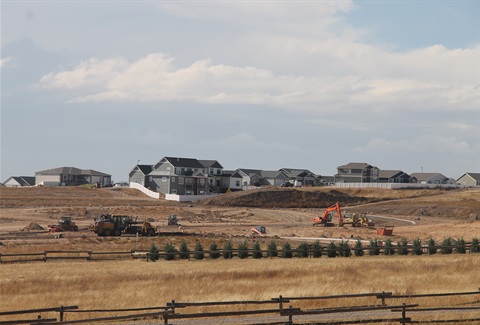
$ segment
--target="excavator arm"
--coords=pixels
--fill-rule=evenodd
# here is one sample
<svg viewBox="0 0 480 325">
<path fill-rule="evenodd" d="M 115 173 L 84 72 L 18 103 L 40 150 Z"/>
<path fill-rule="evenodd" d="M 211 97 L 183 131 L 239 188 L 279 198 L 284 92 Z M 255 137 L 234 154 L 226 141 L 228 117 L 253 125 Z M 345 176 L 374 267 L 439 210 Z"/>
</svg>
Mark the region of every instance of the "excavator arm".
<svg viewBox="0 0 480 325">
<path fill-rule="evenodd" d="M 330 212 L 335 211 L 337 211 L 338 216 L 339 220 L 339 224 L 341 225 L 343 224 L 343 220 L 340 207 L 338 203 L 336 203 L 336 204 L 329 207 L 325 209 L 325 210 L 322 217 L 316 217 L 312 220 L 314 221 L 313 225 L 322 225 L 326 226 L 328 225 L 332 225 L 331 222 Z"/>
</svg>

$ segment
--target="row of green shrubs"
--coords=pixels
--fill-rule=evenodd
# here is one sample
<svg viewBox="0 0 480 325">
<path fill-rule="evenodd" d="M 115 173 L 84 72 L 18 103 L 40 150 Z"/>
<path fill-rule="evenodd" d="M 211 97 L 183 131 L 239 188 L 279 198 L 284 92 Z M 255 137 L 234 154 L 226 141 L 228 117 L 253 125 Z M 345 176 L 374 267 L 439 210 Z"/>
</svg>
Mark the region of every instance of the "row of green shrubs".
<svg viewBox="0 0 480 325">
<path fill-rule="evenodd" d="M 192 257 L 197 260 L 201 260 L 207 257 L 214 259 L 222 258 L 229 259 L 233 258 L 235 253 L 238 258 L 243 259 L 250 257 L 257 259 L 265 257 L 276 257 L 280 256 L 284 258 L 300 257 L 301 258 L 311 257 L 318 258 L 324 255 L 331 258 L 336 257 L 363 256 L 367 250 L 370 256 L 381 255 L 407 255 L 410 253 L 414 255 L 421 255 L 425 253 L 429 255 L 435 254 L 439 252 L 443 254 L 451 254 L 455 252 L 459 254 L 465 254 L 467 251 L 467 244 L 463 238 L 456 240 L 449 238 L 444 239 L 442 243 L 437 243 L 432 237 L 428 240 L 426 246 L 422 245 L 421 240 L 416 238 L 411 245 L 405 238 L 394 244 L 389 237 L 383 245 L 376 239 L 370 240 L 368 247 L 363 247 L 362 242 L 358 239 L 352 249 L 347 240 L 336 243 L 332 241 L 325 247 L 321 246 L 319 241 L 309 244 L 305 242 L 300 243 L 297 248 L 293 248 L 289 242 L 284 243 L 280 249 L 275 241 L 271 241 L 268 245 L 266 250 L 262 250 L 259 242 L 256 240 L 250 250 L 247 240 L 238 244 L 237 249 L 234 249 L 232 242 L 228 241 L 224 243 L 222 251 L 215 242 L 211 244 L 207 252 L 200 242 L 196 242 L 194 250 L 190 251 L 187 243 L 183 240 L 178 250 L 170 242 L 165 245 L 163 253 L 160 252 L 155 243 L 152 243 L 149 251 L 147 260 L 156 261 L 162 256 L 165 260 L 175 260 L 177 255 L 181 259 L 189 259 Z M 470 253 L 480 253 L 480 248 L 479 239 L 473 238 L 469 248 Z"/>
</svg>

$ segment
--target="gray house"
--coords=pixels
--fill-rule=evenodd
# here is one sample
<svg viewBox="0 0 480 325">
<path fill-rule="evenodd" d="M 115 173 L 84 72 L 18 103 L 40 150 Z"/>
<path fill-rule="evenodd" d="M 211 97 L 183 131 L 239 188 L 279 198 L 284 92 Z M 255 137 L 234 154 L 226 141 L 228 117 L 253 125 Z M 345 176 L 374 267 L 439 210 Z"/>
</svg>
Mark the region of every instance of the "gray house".
<svg viewBox="0 0 480 325">
<path fill-rule="evenodd" d="M 456 182 L 457 184 L 469 186 L 480 186 L 480 173 L 471 173 L 467 172 L 457 179 Z"/>
<path fill-rule="evenodd" d="M 379 175 L 378 182 L 383 183 L 415 183 L 418 181 L 417 180 L 406 173 L 400 170 L 379 170 Z"/>
<path fill-rule="evenodd" d="M 35 177 L 31 176 L 13 176 L 9 178 L 4 182 L 4 186 L 9 187 L 17 187 L 34 186 L 35 184 Z"/>
<path fill-rule="evenodd" d="M 222 191 L 225 190 L 229 189 L 233 191 L 242 190 L 243 178 L 241 174 L 237 171 L 231 170 L 223 170 L 222 185 Z"/>
<path fill-rule="evenodd" d="M 410 176 L 416 178 L 417 182 L 417 183 L 424 184 L 449 184 L 449 179 L 445 176 L 440 173 L 411 173 Z"/>
<path fill-rule="evenodd" d="M 207 180 L 209 191 L 215 192 L 220 193 L 218 192 L 222 192 L 227 189 L 223 187 L 223 181 L 224 177 L 223 172 L 223 166 L 216 160 L 199 160 L 205 170 L 205 174 L 207 175 Z"/>
<path fill-rule="evenodd" d="M 379 168 L 366 163 L 351 162 L 351 163 L 337 167 L 337 173 L 335 176 L 335 182 L 356 183 L 374 183 L 378 182 L 379 174 Z"/>
<path fill-rule="evenodd" d="M 288 176 L 290 181 L 293 183 L 295 181 L 299 181 L 301 182 L 303 186 L 317 186 L 321 184 L 321 176 L 315 174 L 309 170 L 305 169 L 284 168 L 280 169 L 280 170 Z"/>
<path fill-rule="evenodd" d="M 153 168 L 153 165 L 137 165 L 130 171 L 129 176 L 129 181 L 132 182 L 138 183 L 142 185 L 147 188 L 149 188 L 150 187 L 148 175 L 152 172 Z"/>
<path fill-rule="evenodd" d="M 103 186 L 112 184 L 111 175 L 90 169 L 86 170 L 73 167 L 60 167 L 42 171 L 35 172 L 35 185 L 63 185 L 67 186 L 72 185 L 76 185 L 93 184 L 98 183 Z"/>
</svg>

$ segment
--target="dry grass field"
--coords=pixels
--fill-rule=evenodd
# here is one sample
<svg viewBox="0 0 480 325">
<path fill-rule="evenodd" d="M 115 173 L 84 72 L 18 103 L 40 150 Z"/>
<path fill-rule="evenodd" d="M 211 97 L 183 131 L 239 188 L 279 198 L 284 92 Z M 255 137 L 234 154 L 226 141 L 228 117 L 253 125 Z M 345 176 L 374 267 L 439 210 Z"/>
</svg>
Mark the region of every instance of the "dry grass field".
<svg viewBox="0 0 480 325">
<path fill-rule="evenodd" d="M 321 214 L 326 207 L 336 202 L 350 212 L 367 212 L 378 226 L 395 225 L 393 242 L 405 238 L 409 240 L 435 238 L 438 242 L 448 237 L 470 240 L 474 237 L 480 238 L 480 189 L 450 190 L 337 190 L 333 188 L 313 189 L 266 189 L 245 193 L 229 193 L 200 203 L 178 203 L 151 199 L 132 189 L 48 188 L 0 188 L 0 254 L 40 252 L 48 250 L 128 251 L 132 249 L 148 249 L 154 242 L 161 250 L 166 243 L 173 243 L 177 248 L 184 239 L 193 251 L 194 242 L 200 241 L 206 249 L 214 241 L 221 247 L 226 240 L 235 244 L 245 240 L 251 245 L 258 239 L 264 248 L 272 239 L 278 243 L 291 242 L 294 247 L 305 238 L 315 239 L 319 237 L 369 239 L 379 238 L 375 228 L 331 227 L 312 227 L 312 218 Z M 82 309 L 160 306 L 169 301 L 255 300 L 269 299 L 279 296 L 303 296 L 390 291 L 397 294 L 472 291 L 480 289 L 480 254 L 454 255 L 439 255 L 432 256 L 389 256 L 306 259 L 255 259 L 169 261 L 147 262 L 139 260 L 95 261 L 0 264 L 0 310 L 9 310 L 79 304 Z M 166 230 L 167 215 L 177 214 L 184 231 L 195 236 L 127 237 L 98 237 L 87 229 L 101 213 L 125 214 L 143 219 L 148 218 L 162 231 Z M 64 233 L 64 238 L 56 239 L 47 231 L 33 231 L 27 227 L 34 223 L 45 229 L 62 216 L 71 216 L 80 227 L 79 233 Z M 261 238 L 250 238 L 250 228 L 257 225 L 266 225 L 268 234 Z M 460 303 L 471 298 L 451 298 L 450 304 Z M 427 306 L 430 300 L 424 299 L 422 303 Z M 337 306 L 346 302 L 336 301 Z"/>
</svg>

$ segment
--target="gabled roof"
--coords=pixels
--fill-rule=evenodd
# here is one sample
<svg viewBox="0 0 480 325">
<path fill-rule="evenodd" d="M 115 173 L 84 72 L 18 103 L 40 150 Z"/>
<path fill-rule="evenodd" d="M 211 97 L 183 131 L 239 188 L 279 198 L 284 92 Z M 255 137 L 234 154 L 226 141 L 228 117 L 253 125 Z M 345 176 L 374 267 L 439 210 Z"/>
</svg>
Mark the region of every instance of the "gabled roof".
<svg viewBox="0 0 480 325">
<path fill-rule="evenodd" d="M 417 180 L 418 181 L 425 181 L 438 176 L 442 176 L 445 180 L 446 179 L 448 178 L 446 177 L 440 173 L 411 173 L 410 175 L 411 177 L 415 177 Z"/>
<path fill-rule="evenodd" d="M 34 186 L 35 184 L 35 177 L 27 176 L 13 176 L 9 178 L 5 183 L 7 183 L 11 180 L 13 179 L 14 180 L 21 186 Z"/>
<path fill-rule="evenodd" d="M 223 169 L 223 166 L 216 160 L 199 160 L 199 161 L 205 168 L 208 167 L 215 168 L 219 168 Z"/>
<path fill-rule="evenodd" d="M 239 168 L 235 171 L 237 171 L 242 174 L 242 173 L 249 176 L 256 174 L 257 176 L 261 176 L 262 172 L 262 170 L 253 169 L 249 169 Z"/>
<path fill-rule="evenodd" d="M 480 173 L 473 173 L 467 172 L 457 179 L 457 180 L 461 178 L 466 175 L 470 176 L 473 179 L 478 182 L 480 182 Z"/>
<path fill-rule="evenodd" d="M 284 173 L 281 171 L 261 171 L 261 175 L 260 176 L 264 178 L 288 178 L 288 176 Z"/>
<path fill-rule="evenodd" d="M 161 163 L 168 162 L 175 167 L 194 168 L 198 168 L 202 169 L 205 168 L 197 159 L 193 158 L 189 158 L 171 157 L 164 157 L 157 165 Z"/>
<path fill-rule="evenodd" d="M 283 168 L 279 170 L 282 171 L 291 177 L 306 177 L 310 176 L 314 177 L 318 176 L 316 174 L 307 169 L 299 169 L 287 168 Z"/>
<path fill-rule="evenodd" d="M 59 168 L 55 168 L 37 172 L 36 171 L 36 175 L 58 175 L 62 174 L 75 175 L 87 175 L 106 176 L 111 176 L 111 175 L 97 171 L 91 169 L 83 170 L 78 168 L 72 167 L 57 167 Z"/>
<path fill-rule="evenodd" d="M 238 171 L 232 170 L 223 170 L 222 175 L 222 177 L 238 178 L 242 178 L 242 176 Z"/>
<path fill-rule="evenodd" d="M 379 177 L 382 178 L 391 178 L 405 174 L 405 173 L 400 170 L 379 170 Z"/>
<path fill-rule="evenodd" d="M 341 168 L 356 169 L 373 168 L 378 168 L 376 167 L 366 163 L 356 162 L 351 162 L 346 165 L 336 167 L 338 168 L 336 169 Z"/>
<path fill-rule="evenodd" d="M 147 175 L 153 170 L 153 166 L 151 165 L 137 165 L 138 169 L 145 175 Z"/>
</svg>

